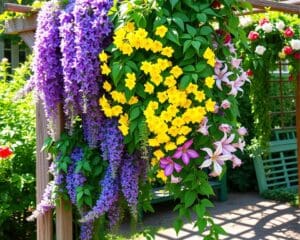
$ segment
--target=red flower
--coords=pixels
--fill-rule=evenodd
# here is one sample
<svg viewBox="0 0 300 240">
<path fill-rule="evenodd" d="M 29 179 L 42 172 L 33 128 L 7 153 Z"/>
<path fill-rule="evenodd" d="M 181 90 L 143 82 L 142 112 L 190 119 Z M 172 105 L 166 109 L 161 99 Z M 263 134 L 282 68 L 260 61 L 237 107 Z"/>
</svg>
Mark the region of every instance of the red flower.
<svg viewBox="0 0 300 240">
<path fill-rule="evenodd" d="M 13 154 L 12 150 L 8 147 L 1 148 L 0 146 L 0 158 L 7 158 Z"/>
<path fill-rule="evenodd" d="M 216 0 L 212 2 L 211 6 L 212 8 L 217 9 L 221 8 L 221 4 L 220 1 Z"/>
<path fill-rule="evenodd" d="M 225 44 L 230 43 L 232 39 L 231 35 L 228 33 L 225 35 L 224 42 Z"/>
<path fill-rule="evenodd" d="M 300 52 L 296 52 L 294 55 L 294 57 L 296 60 L 300 60 Z"/>
<path fill-rule="evenodd" d="M 288 79 L 289 81 L 293 81 L 294 77 L 293 75 L 290 75 Z"/>
<path fill-rule="evenodd" d="M 289 46 L 286 46 L 283 48 L 283 52 L 287 55 L 291 55 L 293 53 L 293 49 Z"/>
<path fill-rule="evenodd" d="M 251 31 L 248 35 L 248 39 L 252 41 L 254 41 L 258 39 L 259 37 L 259 33 L 254 31 Z"/>
<path fill-rule="evenodd" d="M 253 77 L 253 71 L 250 69 L 249 68 L 246 72 L 247 76 L 251 77 L 252 75 Z"/>
<path fill-rule="evenodd" d="M 287 38 L 290 38 L 294 36 L 294 32 L 292 28 L 291 27 L 287 27 L 284 32 L 284 36 Z"/>
<path fill-rule="evenodd" d="M 265 23 L 269 23 L 269 19 L 265 18 L 263 18 L 259 20 L 259 25 L 261 26 L 265 24 Z"/>
</svg>

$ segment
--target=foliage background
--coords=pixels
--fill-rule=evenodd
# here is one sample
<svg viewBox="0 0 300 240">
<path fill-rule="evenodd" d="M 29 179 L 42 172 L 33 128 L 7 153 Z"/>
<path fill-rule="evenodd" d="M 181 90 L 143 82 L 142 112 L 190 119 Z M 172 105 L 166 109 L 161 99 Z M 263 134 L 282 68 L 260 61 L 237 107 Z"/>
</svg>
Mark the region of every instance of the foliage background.
<svg viewBox="0 0 300 240">
<path fill-rule="evenodd" d="M 32 99 L 30 95 L 23 99 L 15 101 L 14 96 L 23 86 L 30 73 L 29 68 L 29 62 L 27 62 L 19 68 L 15 69 L 13 75 L 8 74 L 9 64 L 2 60 L 0 67 L 0 107 L 1 111 L 0 120 L 0 146 L 3 145 L 11 147 L 15 153 L 11 160 L 0 160 L 0 239 L 33 239 L 35 228 L 35 224 L 27 222 L 25 218 L 29 215 L 29 209 L 36 205 L 34 201 L 35 197 L 35 112 Z"/>
</svg>

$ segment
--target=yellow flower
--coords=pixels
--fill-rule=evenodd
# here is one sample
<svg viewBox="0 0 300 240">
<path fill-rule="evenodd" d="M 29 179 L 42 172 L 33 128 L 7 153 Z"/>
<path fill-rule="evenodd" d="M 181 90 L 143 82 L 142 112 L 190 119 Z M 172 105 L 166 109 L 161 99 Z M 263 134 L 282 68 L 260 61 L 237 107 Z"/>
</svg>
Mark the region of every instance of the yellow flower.
<svg viewBox="0 0 300 240">
<path fill-rule="evenodd" d="M 115 105 L 117 106 L 113 106 L 111 110 L 112 112 L 112 116 L 116 116 L 117 118 L 121 113 L 122 115 L 123 109 L 120 105 Z"/>
<path fill-rule="evenodd" d="M 161 150 L 158 150 L 154 151 L 153 155 L 158 159 L 160 159 L 164 157 L 165 155 Z"/>
<path fill-rule="evenodd" d="M 152 158 L 151 161 L 151 166 L 154 166 L 158 164 L 159 163 L 159 159 L 155 158 Z"/>
<path fill-rule="evenodd" d="M 185 90 L 188 94 L 197 92 L 198 86 L 196 84 L 190 83 L 186 89 Z"/>
<path fill-rule="evenodd" d="M 121 132 L 123 136 L 127 136 L 129 131 L 129 127 L 124 125 L 119 125 L 118 128 Z"/>
<path fill-rule="evenodd" d="M 110 92 L 112 88 L 111 84 L 107 81 L 106 80 L 103 84 L 103 89 L 107 91 L 108 92 Z"/>
<path fill-rule="evenodd" d="M 108 56 L 105 52 L 104 50 L 99 54 L 99 58 L 101 62 L 107 62 L 108 58 Z"/>
<path fill-rule="evenodd" d="M 151 48 L 153 44 L 153 40 L 150 38 L 146 38 L 145 40 L 145 44 L 144 49 L 147 51 L 149 51 Z"/>
<path fill-rule="evenodd" d="M 205 103 L 205 107 L 208 112 L 214 112 L 215 108 L 215 106 L 216 102 L 211 100 L 211 98 L 209 98 Z"/>
<path fill-rule="evenodd" d="M 129 105 L 131 105 L 135 104 L 139 101 L 137 97 L 136 96 L 132 96 L 128 102 Z"/>
<path fill-rule="evenodd" d="M 171 47 L 166 47 L 162 49 L 161 54 L 168 57 L 172 57 L 173 53 L 174 53 L 174 49 Z"/>
<path fill-rule="evenodd" d="M 170 73 L 176 78 L 177 78 L 183 74 L 183 73 L 182 69 L 178 66 L 174 66 L 171 70 Z"/>
<path fill-rule="evenodd" d="M 194 93 L 195 96 L 195 100 L 199 102 L 201 102 L 206 99 L 204 98 L 206 97 L 204 91 L 198 91 Z"/>
<path fill-rule="evenodd" d="M 152 147 L 156 147 L 160 146 L 159 141 L 158 143 L 157 139 L 149 139 L 148 142 L 149 146 Z"/>
<path fill-rule="evenodd" d="M 165 133 L 161 133 L 157 135 L 157 141 L 160 143 L 165 143 L 170 141 L 170 137 Z M 160 129 L 157 130 L 160 131 Z"/>
<path fill-rule="evenodd" d="M 168 28 L 162 25 L 158 27 L 157 26 L 155 33 L 155 35 L 160 36 L 162 39 L 164 37 L 168 30 Z"/>
<path fill-rule="evenodd" d="M 165 144 L 165 150 L 167 151 L 171 151 L 176 149 L 177 147 L 175 143 L 173 142 L 169 142 Z"/>
<path fill-rule="evenodd" d="M 144 39 L 148 36 L 148 32 L 144 29 L 142 28 L 138 28 L 138 31 L 137 29 L 135 33 L 137 37 L 138 35 L 140 38 L 144 38 Z"/>
<path fill-rule="evenodd" d="M 165 175 L 163 170 L 159 170 L 156 176 L 156 177 L 160 179 L 164 182 L 168 181 L 167 180 L 167 177 Z"/>
<path fill-rule="evenodd" d="M 157 95 L 158 99 L 160 103 L 164 103 L 168 98 L 168 96 L 166 92 L 165 91 L 163 92 L 158 92 Z"/>
<path fill-rule="evenodd" d="M 151 71 L 152 67 L 152 64 L 150 62 L 144 61 L 143 61 L 140 68 L 145 74 L 147 74 Z"/>
<path fill-rule="evenodd" d="M 278 56 L 279 56 L 280 59 L 285 59 L 286 58 L 286 54 L 283 52 L 279 52 Z"/>
<path fill-rule="evenodd" d="M 183 144 L 187 139 L 185 136 L 179 136 L 178 138 L 177 136 L 176 144 L 179 145 Z"/>
<path fill-rule="evenodd" d="M 173 75 L 166 77 L 163 84 L 168 87 L 170 88 L 176 85 L 177 82 L 176 81 Z"/>
<path fill-rule="evenodd" d="M 124 25 L 124 29 L 128 32 L 133 32 L 135 30 L 135 26 L 133 22 L 127 22 L 125 26 Z"/>
<path fill-rule="evenodd" d="M 185 135 L 189 134 L 192 130 L 190 127 L 186 126 L 182 126 L 179 130 L 179 134 L 184 135 Z"/>
<path fill-rule="evenodd" d="M 163 46 L 161 42 L 156 40 L 154 41 L 153 42 L 151 48 L 151 50 L 155 53 L 160 52 L 162 50 Z"/>
<path fill-rule="evenodd" d="M 114 101 L 119 103 L 124 104 L 126 103 L 126 98 L 124 93 L 123 92 L 113 91 L 111 92 L 110 93 L 110 94 L 112 98 Z"/>
<path fill-rule="evenodd" d="M 168 122 L 172 120 L 172 115 L 167 111 L 162 111 L 160 116 L 162 120 L 165 120 L 163 121 Z"/>
<path fill-rule="evenodd" d="M 109 66 L 105 63 L 101 65 L 101 73 L 104 75 L 109 75 L 111 72 L 111 68 L 110 70 Z"/>
<path fill-rule="evenodd" d="M 144 84 L 144 89 L 145 87 L 144 91 L 147 93 L 152 94 L 154 91 L 154 86 L 149 82 L 148 82 Z"/>
<path fill-rule="evenodd" d="M 215 58 L 215 55 L 213 51 L 208 47 L 205 51 L 203 55 L 203 58 L 208 60 L 209 59 Z"/>
<path fill-rule="evenodd" d="M 207 60 L 207 64 L 208 64 L 212 67 L 214 67 L 216 63 L 216 62 L 215 58 L 212 58 Z"/>
<path fill-rule="evenodd" d="M 157 86 L 159 86 L 162 81 L 163 81 L 163 77 L 158 73 L 153 73 L 155 74 L 151 74 L 151 81 Z"/>
<path fill-rule="evenodd" d="M 211 76 L 210 77 L 206 77 L 205 80 L 205 84 L 208 88 L 212 88 L 215 83 L 215 79 Z"/>
<path fill-rule="evenodd" d="M 135 73 L 128 73 L 126 74 L 125 85 L 126 87 L 131 90 L 135 87 L 136 82 L 136 78 Z"/>
<path fill-rule="evenodd" d="M 120 46 L 120 49 L 124 55 L 126 55 L 130 56 L 133 52 L 133 48 L 128 44 L 122 44 L 122 46 Z"/>
<path fill-rule="evenodd" d="M 159 105 L 158 103 L 154 101 L 150 101 L 147 107 L 148 108 L 149 106 L 150 109 L 157 110 Z"/>
</svg>

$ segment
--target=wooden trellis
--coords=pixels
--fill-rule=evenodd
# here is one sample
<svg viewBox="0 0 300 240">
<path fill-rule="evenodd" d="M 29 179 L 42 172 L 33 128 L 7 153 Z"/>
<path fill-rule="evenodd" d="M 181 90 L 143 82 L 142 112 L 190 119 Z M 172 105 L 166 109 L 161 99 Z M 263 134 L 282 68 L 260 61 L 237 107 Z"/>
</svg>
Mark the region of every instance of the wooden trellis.
<svg viewBox="0 0 300 240">
<path fill-rule="evenodd" d="M 39 101 L 36 105 L 36 119 L 37 141 L 36 180 L 36 198 L 38 203 L 41 200 L 43 192 L 49 180 L 49 176 L 48 172 L 49 162 L 45 153 L 41 151 L 44 141 L 48 137 L 46 127 L 47 123 L 42 103 Z M 37 14 L 30 7 L 14 4 L 6 4 L 4 9 L 11 11 L 25 13 L 31 13 L 31 15 L 22 19 L 16 19 L 8 21 L 6 27 L 5 34 L 19 34 L 26 44 L 31 48 L 34 46 L 34 32 L 36 28 L 36 18 Z M 60 204 L 56 207 L 56 240 L 72 240 L 72 214 L 70 202 L 60 200 Z M 262 0 L 248 0 L 254 7 L 260 11 L 262 11 L 267 7 L 271 7 L 271 9 L 288 13 L 299 14 L 300 16 L 300 0 L 289 0 L 277 2 Z M 52 240 L 53 238 L 52 213 L 50 212 L 45 215 L 37 218 L 37 240 Z M 300 176 L 300 73 L 297 75 L 296 100 L 296 127 L 298 139 L 297 138 L 298 168 L 298 176 Z M 61 107 L 58 106 L 60 113 L 56 121 L 55 128 L 55 139 L 57 140 L 64 128 L 63 113 Z M 299 197 L 300 195 L 300 180 L 299 182 Z M 300 62 L 298 68 L 300 72 Z"/>
</svg>

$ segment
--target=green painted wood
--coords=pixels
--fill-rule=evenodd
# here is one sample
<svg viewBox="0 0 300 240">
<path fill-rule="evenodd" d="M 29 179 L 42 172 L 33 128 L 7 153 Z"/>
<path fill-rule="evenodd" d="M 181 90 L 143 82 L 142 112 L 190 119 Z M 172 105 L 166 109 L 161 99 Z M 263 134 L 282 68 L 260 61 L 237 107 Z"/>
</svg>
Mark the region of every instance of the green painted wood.
<svg viewBox="0 0 300 240">
<path fill-rule="evenodd" d="M 290 130 L 286 131 L 282 130 L 275 132 L 275 138 L 278 140 L 270 142 L 269 155 L 263 159 L 260 154 L 256 154 L 256 157 L 254 159 L 254 164 L 260 193 L 261 193 L 268 189 L 283 187 L 286 188 L 291 188 L 298 182 L 297 175 L 298 177 L 297 168 L 297 148 L 295 130 Z"/>
</svg>

